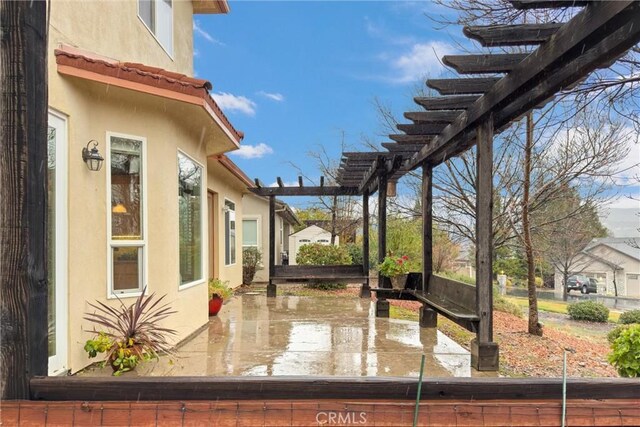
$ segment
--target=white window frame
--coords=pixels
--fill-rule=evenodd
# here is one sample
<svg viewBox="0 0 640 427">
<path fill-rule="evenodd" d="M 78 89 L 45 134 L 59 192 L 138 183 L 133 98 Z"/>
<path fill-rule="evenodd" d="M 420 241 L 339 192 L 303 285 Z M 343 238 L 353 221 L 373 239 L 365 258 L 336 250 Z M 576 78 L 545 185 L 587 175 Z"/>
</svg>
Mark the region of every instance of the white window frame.
<svg viewBox="0 0 640 427">
<path fill-rule="evenodd" d="M 147 184 L 147 140 L 145 137 L 108 131 L 106 134 L 106 148 L 105 162 L 107 170 L 106 187 L 107 198 L 106 199 L 107 213 L 106 217 L 107 221 L 107 277 L 106 290 L 108 299 L 138 297 L 146 286 L 149 295 L 148 278 L 148 220 L 147 195 L 148 191 Z M 142 172 L 141 177 L 142 199 L 142 217 L 143 225 L 141 230 L 143 239 L 139 240 L 128 240 L 112 239 L 111 180 L 111 137 L 131 139 L 142 142 L 141 159 Z M 113 292 L 113 262 L 112 249 L 115 247 L 142 247 L 142 268 L 140 284 L 138 290 Z"/>
<path fill-rule="evenodd" d="M 158 37 L 155 32 L 151 30 L 140 14 L 140 1 L 136 0 L 136 4 L 137 16 L 140 21 L 149 32 L 158 44 L 170 58 L 173 62 L 174 58 L 175 34 L 174 16 L 175 17 L 174 11 L 174 7 L 176 3 L 176 0 L 171 0 L 171 45 L 170 49 L 163 45 L 163 44 Z M 151 0 L 155 3 L 161 2 L 163 0 Z M 154 15 L 157 14 L 157 5 L 154 9 Z M 156 25 L 157 23 L 157 19 L 155 15 L 152 19 L 156 19 Z"/>
<path fill-rule="evenodd" d="M 225 235 L 224 248 L 224 253 L 225 257 L 224 262 L 225 267 L 233 266 L 237 264 L 238 256 L 237 257 L 238 245 L 238 232 L 237 215 L 235 215 L 238 206 L 236 202 L 231 199 L 225 197 L 223 204 L 223 210 L 226 206 L 226 202 L 231 202 L 234 206 L 234 211 L 235 231 L 236 233 L 234 237 L 235 241 L 235 252 L 236 250 L 235 258 L 233 263 L 227 263 L 227 229 L 226 230 L 227 225 L 225 220 L 226 210 L 223 211 L 224 231 Z M 229 258 L 231 258 L 231 253 L 229 253 Z"/>
<path fill-rule="evenodd" d="M 246 220 L 251 221 L 255 220 L 257 225 L 256 226 L 256 231 L 257 235 L 256 238 L 257 244 L 255 245 L 245 245 L 244 242 L 244 227 L 243 230 L 243 237 L 242 248 L 255 247 L 259 249 L 261 248 L 262 241 L 261 240 L 261 216 L 257 215 L 246 215 L 248 216 L 243 216 L 242 221 Z"/>
<path fill-rule="evenodd" d="M 57 132 L 61 129 L 62 135 L 55 135 L 60 137 L 61 145 L 55 144 L 56 177 L 55 187 L 56 195 L 55 206 L 56 214 L 55 235 L 56 243 L 55 252 L 56 266 L 55 271 L 56 291 L 56 355 L 49 358 L 49 375 L 65 375 L 68 369 L 68 311 L 69 307 L 68 258 L 68 185 L 69 181 L 68 156 L 69 145 L 68 130 L 68 116 L 53 109 L 48 108 L 48 126 L 52 125 L 52 120 L 58 122 L 59 127 L 54 126 Z M 58 365 L 62 367 L 56 371 L 52 365 Z"/>
<path fill-rule="evenodd" d="M 201 222 L 201 255 L 202 259 L 201 264 L 201 279 L 190 282 L 184 284 L 180 284 L 180 258 L 179 254 L 180 250 L 180 238 L 179 225 L 178 223 L 177 245 L 177 255 L 178 287 L 179 291 L 186 289 L 205 283 L 206 279 L 205 265 L 208 261 L 208 252 L 206 252 L 207 244 L 205 244 L 208 238 L 208 231 L 206 228 L 206 217 L 205 213 L 207 208 L 205 205 L 207 203 L 205 179 L 206 171 L 205 167 L 193 157 L 178 148 L 176 156 L 176 185 L 178 185 L 179 167 L 178 154 L 185 156 L 196 164 L 201 168 L 201 210 L 200 220 Z M 178 208 L 178 221 L 179 223 L 179 206 Z M 177 195 L 178 189 L 177 188 L 176 193 Z"/>
</svg>

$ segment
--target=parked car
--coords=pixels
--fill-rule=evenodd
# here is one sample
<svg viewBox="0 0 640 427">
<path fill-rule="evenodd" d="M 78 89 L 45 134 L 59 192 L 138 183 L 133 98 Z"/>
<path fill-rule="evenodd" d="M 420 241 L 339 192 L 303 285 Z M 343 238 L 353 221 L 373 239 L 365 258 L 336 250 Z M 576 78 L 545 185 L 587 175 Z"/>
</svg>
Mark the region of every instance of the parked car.
<svg viewBox="0 0 640 427">
<path fill-rule="evenodd" d="M 568 294 L 572 290 L 580 290 L 582 294 L 597 293 L 597 283 L 596 279 L 592 278 L 582 275 L 573 275 L 568 277 L 566 285 Z"/>
</svg>

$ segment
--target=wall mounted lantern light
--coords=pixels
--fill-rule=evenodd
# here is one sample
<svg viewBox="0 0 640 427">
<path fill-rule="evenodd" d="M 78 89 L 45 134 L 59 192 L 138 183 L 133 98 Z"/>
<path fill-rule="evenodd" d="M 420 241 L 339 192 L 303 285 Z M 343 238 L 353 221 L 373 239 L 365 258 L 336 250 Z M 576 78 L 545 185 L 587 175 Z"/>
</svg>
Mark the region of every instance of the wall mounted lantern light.
<svg viewBox="0 0 640 427">
<path fill-rule="evenodd" d="M 83 160 L 86 164 L 88 169 L 92 171 L 98 171 L 101 169 L 104 159 L 100 154 L 97 148 L 98 142 L 94 140 L 90 140 L 87 144 L 87 146 L 83 148 L 82 152 L 82 156 Z M 89 149 L 89 145 L 93 142 L 93 147 Z"/>
</svg>

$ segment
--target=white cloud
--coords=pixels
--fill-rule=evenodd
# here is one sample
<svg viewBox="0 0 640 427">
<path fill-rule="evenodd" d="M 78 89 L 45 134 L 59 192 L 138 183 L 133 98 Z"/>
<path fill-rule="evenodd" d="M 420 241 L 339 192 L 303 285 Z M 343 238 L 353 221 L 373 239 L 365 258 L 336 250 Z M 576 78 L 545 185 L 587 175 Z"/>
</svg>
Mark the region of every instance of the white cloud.
<svg viewBox="0 0 640 427">
<path fill-rule="evenodd" d="M 239 149 L 228 154 L 237 156 L 246 159 L 262 158 L 266 155 L 273 153 L 273 149 L 265 143 L 260 143 L 254 146 L 250 145 L 241 145 Z"/>
<path fill-rule="evenodd" d="M 270 99 L 277 102 L 283 102 L 285 99 L 284 95 L 283 95 L 279 93 L 273 93 L 262 91 L 258 91 L 257 94 Z"/>
<path fill-rule="evenodd" d="M 213 93 L 212 96 L 221 108 L 226 111 L 237 112 L 243 113 L 250 116 L 255 116 L 256 103 L 243 96 L 238 96 L 228 93 L 222 92 L 220 93 Z"/>
<path fill-rule="evenodd" d="M 226 46 L 224 43 L 219 40 L 215 38 L 209 33 L 202 28 L 197 20 L 194 20 L 193 25 L 193 32 L 206 40 L 211 43 L 217 45 L 222 46 Z"/>
<path fill-rule="evenodd" d="M 295 181 L 284 181 L 283 184 L 286 187 L 298 187 L 299 184 L 297 180 Z M 277 181 L 275 181 L 268 185 L 271 187 L 275 187 L 279 185 L 278 184 Z"/>
<path fill-rule="evenodd" d="M 385 57 L 389 61 L 390 67 L 394 70 L 394 74 L 390 79 L 396 83 L 408 83 L 418 81 L 423 79 L 428 75 L 438 75 L 444 68 L 440 61 L 441 56 L 455 52 L 455 49 L 450 44 L 443 42 L 435 41 L 424 43 L 416 43 L 411 46 L 410 50 L 397 57 Z"/>
</svg>

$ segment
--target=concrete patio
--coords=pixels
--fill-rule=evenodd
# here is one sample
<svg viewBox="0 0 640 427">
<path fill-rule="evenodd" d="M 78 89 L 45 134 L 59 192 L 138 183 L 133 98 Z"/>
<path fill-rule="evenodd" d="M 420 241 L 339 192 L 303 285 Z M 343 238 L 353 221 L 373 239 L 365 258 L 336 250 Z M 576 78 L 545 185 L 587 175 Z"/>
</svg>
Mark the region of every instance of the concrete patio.
<svg viewBox="0 0 640 427">
<path fill-rule="evenodd" d="M 222 309 L 218 316 L 211 317 L 207 327 L 178 349 L 176 358 L 170 361 L 167 357 L 140 365 L 136 371 L 124 375 L 165 376 L 273 376 L 296 375 L 319 376 L 380 376 L 415 377 L 419 376 L 421 353 L 426 354 L 425 377 L 466 377 L 483 375 L 470 368 L 470 355 L 468 351 L 440 332 L 432 329 L 421 329 L 415 321 L 375 318 L 373 301 L 350 296 L 331 297 L 283 296 L 268 299 L 264 293 L 256 292 L 234 296 Z M 91 368 L 80 375 L 111 375 L 111 369 L 107 367 L 102 369 Z"/>
</svg>

